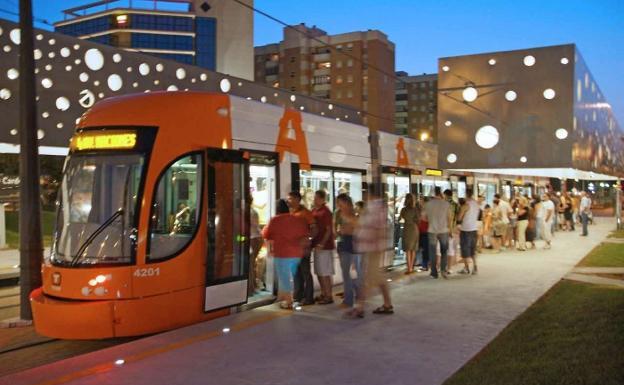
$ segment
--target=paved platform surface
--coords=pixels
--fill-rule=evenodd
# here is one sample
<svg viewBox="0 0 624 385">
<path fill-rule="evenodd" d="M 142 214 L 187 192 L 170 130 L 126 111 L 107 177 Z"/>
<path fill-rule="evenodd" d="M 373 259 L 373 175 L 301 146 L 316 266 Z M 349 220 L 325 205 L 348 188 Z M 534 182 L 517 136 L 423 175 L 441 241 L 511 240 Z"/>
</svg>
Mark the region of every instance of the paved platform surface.
<svg viewBox="0 0 624 385">
<path fill-rule="evenodd" d="M 484 255 L 480 259 L 480 274 L 476 276 L 453 276 L 448 280 L 433 280 L 423 273 L 392 282 L 396 314 L 389 316 L 370 315 L 371 306 L 379 304 L 379 297 L 371 298 L 367 318 L 360 320 L 341 319 L 342 311 L 335 305 L 306 307 L 303 312 L 288 312 L 279 310 L 273 305 L 169 332 L 0 378 L 0 384 L 133 384 L 217 384 L 221 385 L 260 384 L 440 384 L 483 348 L 510 322 L 564 276 L 595 246 L 600 243 L 614 226 L 613 220 L 602 219 L 590 228 L 590 237 L 579 237 L 578 233 L 557 233 L 551 250 L 513 251 Z M 124 365 L 114 365 L 117 359 L 125 360 Z M 232 329 L 228 334 L 221 331 L 226 327 Z"/>
</svg>

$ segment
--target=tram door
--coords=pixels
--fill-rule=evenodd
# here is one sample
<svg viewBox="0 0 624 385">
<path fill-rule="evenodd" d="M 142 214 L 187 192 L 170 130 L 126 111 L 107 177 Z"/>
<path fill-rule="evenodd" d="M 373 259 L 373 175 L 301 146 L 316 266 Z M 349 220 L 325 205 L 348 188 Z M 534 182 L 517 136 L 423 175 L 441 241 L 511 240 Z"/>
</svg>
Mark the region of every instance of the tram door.
<svg viewBox="0 0 624 385">
<path fill-rule="evenodd" d="M 207 183 L 208 187 L 207 202 L 208 206 L 207 217 L 208 241 L 206 267 L 206 282 L 204 312 L 239 305 L 247 302 L 248 271 L 249 259 L 249 216 L 248 203 L 249 195 L 248 182 L 249 178 L 248 163 L 248 156 L 241 151 L 216 149 L 208 149 L 206 153 L 207 157 Z"/>
<path fill-rule="evenodd" d="M 405 256 L 402 250 L 401 237 L 402 229 L 402 225 L 400 221 L 400 211 L 404 204 L 405 197 L 410 191 L 410 179 L 409 175 L 402 176 L 393 174 L 382 174 L 383 182 L 388 208 L 388 233 L 387 237 L 388 243 L 387 249 L 395 251 L 393 260 L 388 260 L 383 263 L 387 266 L 399 265 L 405 263 Z"/>
<path fill-rule="evenodd" d="M 275 214 L 275 203 L 278 196 L 277 189 L 277 158 L 272 156 L 252 153 L 250 161 L 250 168 L 249 189 L 252 200 L 250 209 L 255 211 L 258 217 L 258 224 L 260 229 L 264 228 Z M 249 300 L 252 301 L 264 298 L 273 294 L 274 290 L 274 274 L 273 259 L 268 256 L 265 244 L 260 249 L 252 267 L 255 271 L 250 272 L 249 277 L 253 277 L 254 280 L 252 288 L 256 288 L 255 295 Z M 252 245 L 252 253 L 254 250 L 254 245 Z"/>
</svg>

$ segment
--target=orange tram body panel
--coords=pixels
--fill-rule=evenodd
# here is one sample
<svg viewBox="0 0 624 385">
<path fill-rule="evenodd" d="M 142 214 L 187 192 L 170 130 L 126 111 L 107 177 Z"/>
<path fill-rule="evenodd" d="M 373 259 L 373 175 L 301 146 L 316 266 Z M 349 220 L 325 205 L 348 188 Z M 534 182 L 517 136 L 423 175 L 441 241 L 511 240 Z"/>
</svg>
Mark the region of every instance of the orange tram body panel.
<svg viewBox="0 0 624 385">
<path fill-rule="evenodd" d="M 59 197 L 58 223 L 51 257 L 42 266 L 43 286 L 31 293 L 31 302 L 36 332 L 47 336 L 68 339 L 87 339 L 137 335 L 161 331 L 229 314 L 230 307 L 246 301 L 245 249 L 248 245 L 245 230 L 243 172 L 238 185 L 232 180 L 246 160 L 224 150 L 232 148 L 229 96 L 221 94 L 168 92 L 134 95 L 103 100 L 83 115 L 71 143 Z M 216 239 L 220 246 L 209 247 L 209 238 Z M 208 228 L 206 217 L 220 225 Z M 209 294 L 227 299 L 209 298 Z M 238 256 L 239 266 L 233 266 Z"/>
</svg>

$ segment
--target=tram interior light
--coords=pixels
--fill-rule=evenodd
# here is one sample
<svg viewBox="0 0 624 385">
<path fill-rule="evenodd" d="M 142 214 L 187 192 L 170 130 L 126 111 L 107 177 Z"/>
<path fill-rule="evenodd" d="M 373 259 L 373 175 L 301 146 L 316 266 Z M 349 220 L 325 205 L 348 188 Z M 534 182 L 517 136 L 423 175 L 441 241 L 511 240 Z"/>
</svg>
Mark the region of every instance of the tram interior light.
<svg viewBox="0 0 624 385">
<path fill-rule="evenodd" d="M 226 334 L 230 332 L 230 328 L 228 327 L 226 327 L 222 329 L 222 332 Z"/>
</svg>

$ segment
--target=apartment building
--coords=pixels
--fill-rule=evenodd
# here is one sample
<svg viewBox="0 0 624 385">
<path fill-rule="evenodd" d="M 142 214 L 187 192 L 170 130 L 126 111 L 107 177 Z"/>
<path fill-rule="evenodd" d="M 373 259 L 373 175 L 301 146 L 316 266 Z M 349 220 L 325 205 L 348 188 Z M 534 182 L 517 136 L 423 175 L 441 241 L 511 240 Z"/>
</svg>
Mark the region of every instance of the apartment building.
<svg viewBox="0 0 624 385">
<path fill-rule="evenodd" d="M 303 24 L 285 28 L 282 42 L 261 46 L 255 48 L 255 80 L 269 85 L 351 106 L 365 112 L 364 123 L 375 129 L 394 133 L 394 45 L 385 34 L 377 30 L 372 30 L 330 35 L 315 26 L 309 27 Z"/>
<path fill-rule="evenodd" d="M 407 135 L 422 141 L 426 142 L 437 143 L 437 74 L 426 74 L 411 76 L 405 71 L 396 72 L 395 109 L 395 126 L 397 134 Z"/>
</svg>

